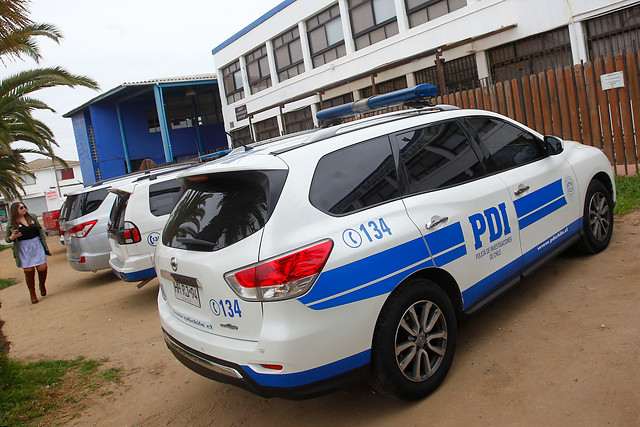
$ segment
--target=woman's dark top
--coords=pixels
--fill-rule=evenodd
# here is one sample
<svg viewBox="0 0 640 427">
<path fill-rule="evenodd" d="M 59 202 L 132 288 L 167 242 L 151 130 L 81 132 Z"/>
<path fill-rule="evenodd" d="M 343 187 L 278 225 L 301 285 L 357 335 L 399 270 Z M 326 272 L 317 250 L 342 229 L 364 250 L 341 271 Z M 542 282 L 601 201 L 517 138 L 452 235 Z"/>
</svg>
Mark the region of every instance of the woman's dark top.
<svg viewBox="0 0 640 427">
<path fill-rule="evenodd" d="M 37 227 L 33 224 L 27 227 L 20 223 L 19 227 L 19 231 L 22 235 L 16 240 L 22 241 L 23 240 L 28 240 L 37 237 L 39 237 L 39 231 Z"/>
</svg>

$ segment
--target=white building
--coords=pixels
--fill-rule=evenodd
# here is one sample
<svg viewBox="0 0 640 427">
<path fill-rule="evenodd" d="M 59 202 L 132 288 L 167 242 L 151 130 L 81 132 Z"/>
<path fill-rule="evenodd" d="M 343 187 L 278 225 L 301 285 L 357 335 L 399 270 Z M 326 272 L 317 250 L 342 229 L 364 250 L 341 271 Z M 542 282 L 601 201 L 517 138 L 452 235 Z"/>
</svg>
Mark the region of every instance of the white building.
<svg viewBox="0 0 640 427">
<path fill-rule="evenodd" d="M 22 176 L 23 186 L 25 193 L 22 200 L 28 208 L 29 212 L 41 216 L 43 212 L 59 209 L 64 201 L 65 194 L 83 187 L 82 176 L 79 162 L 67 160 L 65 161 L 69 167 L 67 168 L 58 163 L 54 163 L 49 159 L 37 159 L 28 163 L 28 170 L 34 174 L 34 178 L 26 175 Z M 5 217 L 8 213 L 8 209 L 12 201 L 6 201 L 0 197 L 0 217 Z"/>
<path fill-rule="evenodd" d="M 633 0 L 287 0 L 212 50 L 218 76 L 223 76 L 220 88 L 226 129 L 237 143 L 264 139 L 317 126 L 316 112 L 320 109 L 423 83 L 433 83 L 443 91 L 474 87 L 493 81 L 500 81 L 640 48 L 640 2 Z"/>
</svg>

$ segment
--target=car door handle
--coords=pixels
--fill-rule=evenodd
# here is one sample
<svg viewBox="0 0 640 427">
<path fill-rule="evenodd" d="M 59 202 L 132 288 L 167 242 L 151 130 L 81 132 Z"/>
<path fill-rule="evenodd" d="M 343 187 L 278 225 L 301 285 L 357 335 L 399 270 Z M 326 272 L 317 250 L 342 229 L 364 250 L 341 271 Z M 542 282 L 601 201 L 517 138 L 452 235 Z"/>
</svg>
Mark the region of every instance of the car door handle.
<svg viewBox="0 0 640 427">
<path fill-rule="evenodd" d="M 450 218 L 446 217 L 433 216 L 430 221 L 429 220 L 426 224 L 426 229 L 430 229 L 438 225 L 446 222 Z"/>
<path fill-rule="evenodd" d="M 518 188 L 513 194 L 517 196 L 525 192 L 531 188 L 529 186 L 525 186 L 521 184 L 520 184 Z"/>
</svg>

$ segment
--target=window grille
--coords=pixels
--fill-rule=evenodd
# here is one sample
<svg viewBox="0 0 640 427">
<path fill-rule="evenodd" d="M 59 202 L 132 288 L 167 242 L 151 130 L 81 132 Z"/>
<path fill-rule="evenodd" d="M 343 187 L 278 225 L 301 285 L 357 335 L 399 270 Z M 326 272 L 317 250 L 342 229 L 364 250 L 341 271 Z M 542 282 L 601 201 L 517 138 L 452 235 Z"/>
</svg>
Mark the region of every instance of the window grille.
<svg viewBox="0 0 640 427">
<path fill-rule="evenodd" d="M 330 8 L 314 16 L 306 21 L 307 33 L 310 47 L 310 51 L 314 67 L 320 66 L 346 55 L 346 51 L 341 21 L 340 17 L 339 6 L 336 4 Z"/>
<path fill-rule="evenodd" d="M 585 30 L 587 41 L 587 46 L 590 59 L 602 58 L 640 49 L 640 5 L 636 5 L 625 9 L 616 11 L 609 14 L 585 21 Z"/>
</svg>

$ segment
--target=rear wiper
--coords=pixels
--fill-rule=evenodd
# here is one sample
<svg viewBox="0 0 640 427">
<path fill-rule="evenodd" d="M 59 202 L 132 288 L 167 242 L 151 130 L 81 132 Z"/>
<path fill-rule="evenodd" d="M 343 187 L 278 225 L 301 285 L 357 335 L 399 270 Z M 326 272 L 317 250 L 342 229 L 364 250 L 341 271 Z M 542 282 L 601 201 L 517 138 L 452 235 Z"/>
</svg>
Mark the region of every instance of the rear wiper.
<svg viewBox="0 0 640 427">
<path fill-rule="evenodd" d="M 217 243 L 213 243 L 205 240 L 198 239 L 186 237 L 177 237 L 176 239 L 179 243 L 186 244 L 205 246 L 212 248 L 213 248 L 217 247 Z"/>
</svg>

